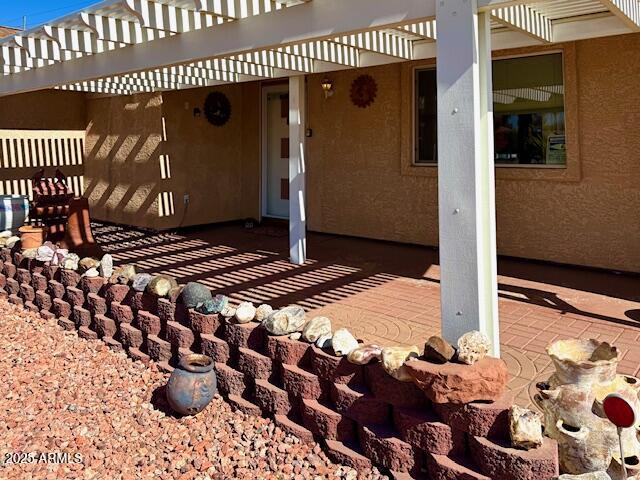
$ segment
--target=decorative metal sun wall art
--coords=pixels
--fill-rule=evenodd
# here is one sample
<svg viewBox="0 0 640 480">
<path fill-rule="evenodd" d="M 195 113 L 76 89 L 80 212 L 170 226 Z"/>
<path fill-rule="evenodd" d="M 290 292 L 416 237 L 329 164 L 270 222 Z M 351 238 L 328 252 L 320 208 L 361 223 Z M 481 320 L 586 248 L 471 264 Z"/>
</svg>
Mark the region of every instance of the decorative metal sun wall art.
<svg viewBox="0 0 640 480">
<path fill-rule="evenodd" d="M 207 96 L 204 106 L 204 112 L 207 119 L 213 126 L 222 126 L 227 123 L 231 115 L 231 105 L 229 100 L 226 95 L 221 92 L 215 91 Z"/>
<path fill-rule="evenodd" d="M 354 80 L 351 87 L 351 100 L 354 105 L 360 108 L 366 108 L 372 104 L 376 98 L 378 89 L 377 84 L 373 77 L 369 75 L 361 75 Z"/>
</svg>

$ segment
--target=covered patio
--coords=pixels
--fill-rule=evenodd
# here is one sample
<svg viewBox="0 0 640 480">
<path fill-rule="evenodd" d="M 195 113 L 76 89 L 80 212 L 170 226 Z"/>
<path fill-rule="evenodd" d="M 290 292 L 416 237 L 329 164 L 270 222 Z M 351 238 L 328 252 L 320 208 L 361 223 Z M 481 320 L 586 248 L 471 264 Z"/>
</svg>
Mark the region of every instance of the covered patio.
<svg viewBox="0 0 640 480">
<path fill-rule="evenodd" d="M 255 304 L 268 303 L 277 308 L 292 304 L 303 306 L 310 316 L 328 315 L 335 325 L 349 328 L 358 338 L 383 345 L 414 344 L 421 346 L 429 336 L 440 333 L 440 273 L 437 251 L 429 248 L 323 234 L 309 234 L 308 243 L 314 254 L 302 265 L 292 265 L 288 260 L 286 224 L 275 224 L 248 229 L 239 224 L 187 229 L 174 233 L 155 233 L 117 225 L 95 224 L 94 229 L 98 242 L 120 263 L 133 263 L 145 271 L 172 275 L 181 283 L 200 281 L 216 292 L 227 294 L 233 302 L 250 301 Z M 566 266 L 557 266 L 501 257 L 498 262 L 499 300 L 502 354 L 512 376 L 508 387 L 517 392 L 517 403 L 531 407 L 536 381 L 546 380 L 553 369 L 545 348 L 552 341 L 564 338 L 594 338 L 614 343 L 621 351 L 620 372 L 636 376 L 640 375 L 640 300 L 637 289 L 638 277 Z"/>
</svg>

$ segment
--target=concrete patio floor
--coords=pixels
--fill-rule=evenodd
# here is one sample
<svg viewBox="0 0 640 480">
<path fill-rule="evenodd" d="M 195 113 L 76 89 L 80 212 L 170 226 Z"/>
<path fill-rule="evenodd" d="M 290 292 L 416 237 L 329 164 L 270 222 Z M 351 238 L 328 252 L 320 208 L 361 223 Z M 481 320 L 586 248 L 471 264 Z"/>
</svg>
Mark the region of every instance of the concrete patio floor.
<svg viewBox="0 0 640 480">
<path fill-rule="evenodd" d="M 151 273 L 164 273 L 174 276 L 180 283 L 199 281 L 236 302 L 245 300 L 280 307 L 294 303 L 307 308 L 309 316 L 324 315 L 330 317 L 335 327 L 346 326 L 360 339 L 384 345 L 415 344 L 421 347 L 428 337 L 440 331 L 438 250 L 430 248 L 323 234 L 308 234 L 308 259 L 306 265 L 294 266 L 288 262 L 287 228 L 278 224 L 247 229 L 237 225 L 221 225 L 185 229 L 177 233 L 153 233 L 129 227 L 109 225 L 94 225 L 94 232 L 98 241 L 114 258 L 117 263 L 132 263 Z M 570 337 L 595 338 L 615 343 L 621 353 L 620 372 L 640 377 L 640 277 L 573 267 L 552 265 L 501 257 L 498 264 L 502 354 L 512 375 L 509 385 L 521 405 L 531 405 L 536 382 L 547 379 L 553 369 L 544 348 L 552 341 Z"/>
</svg>

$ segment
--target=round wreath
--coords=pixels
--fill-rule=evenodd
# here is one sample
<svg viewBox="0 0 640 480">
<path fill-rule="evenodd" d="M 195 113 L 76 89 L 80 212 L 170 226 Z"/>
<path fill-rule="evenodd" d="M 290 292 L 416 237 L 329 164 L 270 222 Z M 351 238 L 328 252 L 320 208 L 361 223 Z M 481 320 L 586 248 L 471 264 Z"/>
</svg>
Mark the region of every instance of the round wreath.
<svg viewBox="0 0 640 480">
<path fill-rule="evenodd" d="M 231 115 L 231 104 L 225 94 L 216 91 L 209 94 L 205 100 L 204 109 L 205 116 L 210 123 L 215 126 L 221 126 L 227 123 Z"/>
<path fill-rule="evenodd" d="M 377 84 L 373 77 L 369 75 L 361 75 L 354 80 L 351 87 L 351 99 L 353 104 L 361 108 L 366 108 L 373 103 L 377 95 Z"/>
</svg>

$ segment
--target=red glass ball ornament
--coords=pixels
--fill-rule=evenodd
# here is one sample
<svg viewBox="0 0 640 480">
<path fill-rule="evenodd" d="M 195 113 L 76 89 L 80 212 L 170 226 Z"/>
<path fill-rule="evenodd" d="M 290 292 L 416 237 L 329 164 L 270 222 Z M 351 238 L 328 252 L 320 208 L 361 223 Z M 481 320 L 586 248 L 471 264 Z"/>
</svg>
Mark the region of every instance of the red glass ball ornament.
<svg viewBox="0 0 640 480">
<path fill-rule="evenodd" d="M 613 393 L 607 396 L 603 403 L 604 412 L 609 420 L 618 427 L 623 428 L 629 428 L 635 425 L 637 419 L 637 415 L 633 406 L 628 401 L 618 394 Z"/>
</svg>

